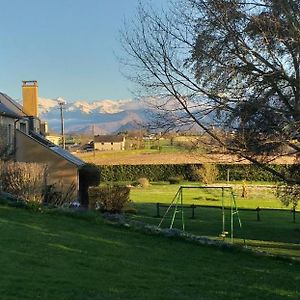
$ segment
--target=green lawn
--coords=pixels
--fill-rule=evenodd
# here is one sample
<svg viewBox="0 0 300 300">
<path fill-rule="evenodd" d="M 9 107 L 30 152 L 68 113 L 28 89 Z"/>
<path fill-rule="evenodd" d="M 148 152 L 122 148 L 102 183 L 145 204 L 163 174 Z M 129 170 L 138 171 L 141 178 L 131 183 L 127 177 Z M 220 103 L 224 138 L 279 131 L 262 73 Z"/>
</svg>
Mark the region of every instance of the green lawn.
<svg viewBox="0 0 300 300">
<path fill-rule="evenodd" d="M 260 187 L 256 188 L 251 184 L 247 184 L 248 197 L 241 199 L 241 185 L 239 184 L 235 189 L 238 208 L 249 208 L 253 210 L 247 211 L 240 209 L 239 213 L 242 223 L 242 231 L 239 227 L 237 222 L 235 222 L 234 231 L 235 243 L 243 244 L 245 239 L 247 245 L 266 251 L 270 253 L 293 257 L 300 260 L 300 212 L 296 213 L 296 223 L 293 223 L 291 210 L 275 211 L 264 210 L 260 211 L 260 222 L 257 221 L 257 214 L 254 210 L 258 206 L 262 208 L 285 208 L 275 196 L 272 189 Z M 199 235 L 203 235 L 218 239 L 222 231 L 222 216 L 221 212 L 222 200 L 222 194 L 220 190 L 214 189 L 205 190 L 201 189 L 191 189 L 183 191 L 184 204 L 196 204 L 210 206 L 217 206 L 221 208 L 209 208 L 201 207 L 195 209 L 195 219 L 191 219 L 192 214 L 192 210 L 189 208 L 184 209 L 185 231 Z M 158 225 L 161 219 L 156 217 L 156 202 L 170 204 L 180 185 L 175 185 L 155 183 L 147 188 L 131 188 L 131 198 L 137 211 L 137 215 L 132 218 Z M 171 219 L 174 209 L 172 208 L 162 226 L 169 227 L 171 223 Z M 225 229 L 230 233 L 230 211 L 226 210 L 226 218 Z M 181 214 L 177 214 L 176 221 L 174 227 L 182 229 Z M 226 206 L 230 206 L 230 194 L 225 192 L 224 201 Z M 160 215 L 163 216 L 166 206 L 160 209 Z M 189 185 L 199 186 L 194 183 L 185 183 Z"/>
<path fill-rule="evenodd" d="M 241 198 L 242 190 L 242 183 L 235 185 L 234 190 L 238 207 L 243 208 L 280 208 L 287 209 L 276 197 L 274 193 L 274 189 L 267 187 L 263 187 L 263 184 L 259 183 L 247 183 L 246 188 L 248 196 L 245 198 Z M 158 202 L 163 203 L 170 203 L 181 185 L 196 186 L 201 186 L 197 183 L 185 182 L 179 185 L 172 185 L 163 182 L 159 183 L 153 183 L 147 188 L 132 188 L 130 195 L 132 201 L 138 203 L 154 203 Z M 222 204 L 221 197 L 222 199 L 222 194 L 220 190 L 208 189 L 190 189 L 188 190 L 184 189 L 184 203 L 189 204 L 217 206 L 221 206 Z M 230 205 L 230 195 L 227 191 L 225 194 L 225 205 Z M 222 186 L 223 182 L 215 185 Z"/>
<path fill-rule="evenodd" d="M 0 286 L 1 299 L 146 299 L 179 300 L 204 299 L 300 299 L 300 282 L 299 263 L 258 256 L 241 252 L 236 252 L 169 239 L 158 236 L 145 235 L 128 229 L 104 224 L 101 220 L 97 222 L 55 215 L 35 213 L 26 210 L 0 206 L 0 225 L 1 230 L 0 249 L 1 253 L 0 260 L 1 269 Z"/>
<path fill-rule="evenodd" d="M 256 213 L 251 211 L 240 211 L 239 213 L 242 223 L 242 229 L 240 229 L 236 218 L 234 225 L 234 243 L 243 245 L 246 239 L 246 245 L 254 247 L 260 250 L 266 251 L 271 254 L 287 256 L 300 260 L 300 213 L 297 214 L 297 222 L 293 223 L 290 211 L 261 211 L 261 221 L 256 221 Z M 218 239 L 222 231 L 222 218 L 221 209 L 211 208 L 197 208 L 195 211 L 195 219 L 191 218 L 192 214 L 191 209 L 186 208 L 184 212 L 185 231 Z M 134 206 L 137 210 L 137 215 L 133 215 L 131 218 L 153 224 L 158 225 L 161 219 L 156 217 L 156 205 L 148 203 L 135 203 Z M 169 227 L 171 223 L 171 217 L 174 210 L 173 207 L 162 225 L 164 228 Z M 181 214 L 179 213 L 175 218 L 174 228 L 182 229 Z M 226 211 L 225 228 L 230 234 L 230 212 Z M 161 208 L 160 212 L 162 216 L 166 208 Z M 229 236 L 226 240 L 230 241 Z"/>
</svg>

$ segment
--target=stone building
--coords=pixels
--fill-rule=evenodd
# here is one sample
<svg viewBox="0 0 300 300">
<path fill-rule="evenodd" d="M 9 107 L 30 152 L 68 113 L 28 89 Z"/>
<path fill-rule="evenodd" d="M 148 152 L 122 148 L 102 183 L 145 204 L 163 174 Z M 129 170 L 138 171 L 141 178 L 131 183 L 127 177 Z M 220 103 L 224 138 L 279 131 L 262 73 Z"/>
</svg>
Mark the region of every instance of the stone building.
<svg viewBox="0 0 300 300">
<path fill-rule="evenodd" d="M 24 162 L 29 162 L 42 163 L 47 165 L 47 184 L 51 185 L 55 185 L 62 190 L 69 190 L 71 186 L 74 186 L 73 196 L 74 200 L 79 198 L 79 180 L 80 182 L 79 170 L 86 164 L 81 160 L 74 156 L 67 151 L 47 140 L 44 136 L 46 132 L 44 132 L 46 126 L 41 121 L 38 116 L 38 86 L 36 81 L 23 81 L 23 106 L 21 106 L 4 93 L 0 93 L 0 130 L 1 134 L 0 145 L 3 153 L 5 151 L 13 157 L 15 161 Z"/>
</svg>

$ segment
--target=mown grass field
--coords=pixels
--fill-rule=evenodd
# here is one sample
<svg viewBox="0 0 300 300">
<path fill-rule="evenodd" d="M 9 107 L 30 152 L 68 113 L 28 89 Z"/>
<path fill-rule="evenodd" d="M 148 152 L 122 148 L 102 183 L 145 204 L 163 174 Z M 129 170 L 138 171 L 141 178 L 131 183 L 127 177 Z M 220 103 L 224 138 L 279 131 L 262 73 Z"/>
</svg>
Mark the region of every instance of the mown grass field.
<svg viewBox="0 0 300 300">
<path fill-rule="evenodd" d="M 169 239 L 158 236 L 145 235 L 128 229 L 105 224 L 100 218 L 89 220 L 49 214 L 35 213 L 22 209 L 0 206 L 0 224 L 1 228 L 0 249 L 0 262 L 1 268 L 0 287 L 1 299 L 151 299 L 172 300 L 209 299 L 300 299 L 300 282 L 299 263 L 279 260 L 268 257 L 205 246 L 201 246 L 173 239 Z"/>
<path fill-rule="evenodd" d="M 239 227 L 235 218 L 234 235 L 234 242 L 242 245 L 245 239 L 247 245 L 270 253 L 293 257 L 300 260 L 300 215 L 299 210 L 296 214 L 296 223 L 293 223 L 293 216 L 290 209 L 284 206 L 275 196 L 274 189 L 269 185 L 265 186 L 260 183 L 246 183 L 247 197 L 241 198 L 242 188 L 242 184 L 238 183 L 234 188 L 240 218 L 242 222 L 242 231 Z M 192 208 L 184 208 L 185 230 L 198 235 L 203 235 L 218 239 L 222 231 L 222 215 L 221 211 L 222 203 L 222 191 L 218 189 L 202 189 L 192 188 L 183 191 L 183 204 L 187 206 L 191 204 L 207 206 L 215 206 L 220 208 L 199 207 L 195 209 L 195 219 L 192 219 Z M 172 185 L 164 183 L 153 183 L 147 188 L 143 188 L 139 187 L 131 189 L 130 197 L 134 204 L 133 206 L 137 209 L 137 213 L 133 218 L 142 221 L 158 225 L 161 219 L 157 217 L 156 203 L 159 202 L 166 205 L 160 208 L 160 216 L 162 217 L 167 208 L 173 199 L 178 189 L 182 185 Z M 166 227 L 170 226 L 174 208 L 172 208 L 161 226 Z M 257 207 L 283 209 L 282 211 L 260 210 L 260 221 L 257 221 L 257 213 L 255 210 Z M 224 202 L 225 206 L 230 207 L 231 203 L 231 195 L 228 190 L 224 194 Z M 226 209 L 225 229 L 230 233 L 230 211 Z M 175 228 L 182 229 L 181 211 L 176 214 Z M 195 183 L 184 183 L 183 185 L 198 187 L 199 185 Z M 221 182 L 215 186 L 222 186 Z"/>
<path fill-rule="evenodd" d="M 239 211 L 239 215 L 242 223 L 242 228 L 241 230 L 236 218 L 234 224 L 234 244 L 244 245 L 244 238 L 247 246 L 251 246 L 258 250 L 277 255 L 285 256 L 294 258 L 300 261 L 300 213 L 297 214 L 297 222 L 293 224 L 291 212 L 287 211 L 262 211 L 260 214 L 261 220 L 257 221 L 255 212 L 249 211 Z M 210 237 L 214 239 L 224 239 L 219 237 L 222 231 L 222 214 L 220 209 L 212 208 L 197 208 L 195 211 L 195 219 L 191 218 L 192 214 L 191 209 L 184 209 L 184 215 L 185 231 L 198 235 L 202 235 Z M 132 216 L 133 219 L 156 225 L 159 224 L 167 207 L 160 209 L 161 218 L 156 217 L 156 206 L 152 204 L 135 203 L 134 206 L 137 210 L 137 214 Z M 231 242 L 230 235 L 230 212 L 226 210 L 225 228 L 229 233 L 228 237 L 224 240 Z M 174 209 L 172 208 L 162 224 L 162 227 L 169 228 Z M 174 228 L 182 229 L 181 210 L 176 216 Z"/>
<path fill-rule="evenodd" d="M 201 186 L 199 183 L 191 182 L 184 182 L 181 184 L 169 184 L 165 182 L 155 182 L 146 188 L 141 188 L 139 187 L 131 189 L 130 197 L 133 202 L 141 203 L 155 203 L 159 202 L 167 204 L 171 202 L 180 186 L 191 186 L 196 188 L 185 189 L 183 193 L 183 200 L 184 204 L 206 205 L 211 206 L 222 206 L 222 191 L 219 189 L 197 189 Z M 254 182 L 245 184 L 247 196 L 243 198 L 242 193 L 243 185 L 240 181 L 239 183 L 232 183 L 233 191 L 236 196 L 236 200 L 238 207 L 243 208 L 277 208 L 288 209 L 292 207 L 285 207 L 275 195 L 276 188 L 270 183 Z M 226 190 L 224 197 L 225 205 L 230 206 L 231 195 L 229 190 Z M 227 183 L 218 183 L 212 186 L 228 186 Z"/>
</svg>

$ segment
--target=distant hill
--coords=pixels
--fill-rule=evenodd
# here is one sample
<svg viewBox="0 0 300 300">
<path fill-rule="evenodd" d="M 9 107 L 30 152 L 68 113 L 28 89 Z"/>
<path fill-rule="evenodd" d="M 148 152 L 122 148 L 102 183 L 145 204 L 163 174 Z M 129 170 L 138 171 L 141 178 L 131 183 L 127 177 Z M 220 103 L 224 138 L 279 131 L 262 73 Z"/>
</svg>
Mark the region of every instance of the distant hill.
<svg viewBox="0 0 300 300">
<path fill-rule="evenodd" d="M 139 127 L 138 124 L 144 123 L 147 119 L 145 109 L 141 103 L 133 100 L 121 100 L 117 101 L 111 100 L 103 100 L 95 101 L 90 103 L 86 101 L 82 100 L 71 103 L 67 103 L 64 110 L 65 128 L 66 132 L 81 133 L 91 133 L 94 125 L 95 130 L 95 134 L 104 134 L 135 129 Z M 48 122 L 49 128 L 55 131 L 60 131 L 60 113 L 57 105 L 57 101 L 53 99 L 39 98 L 39 114 L 42 119 Z"/>
</svg>

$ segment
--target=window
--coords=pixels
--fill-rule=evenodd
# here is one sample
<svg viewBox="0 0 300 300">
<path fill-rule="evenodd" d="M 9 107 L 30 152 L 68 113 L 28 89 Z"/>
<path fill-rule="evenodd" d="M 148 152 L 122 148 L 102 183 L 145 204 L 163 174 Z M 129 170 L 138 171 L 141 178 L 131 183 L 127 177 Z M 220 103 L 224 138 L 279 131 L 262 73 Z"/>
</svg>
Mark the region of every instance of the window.
<svg viewBox="0 0 300 300">
<path fill-rule="evenodd" d="M 26 132 L 26 123 L 20 123 L 20 131 L 24 132 L 25 134 Z"/>
<path fill-rule="evenodd" d="M 10 124 L 8 124 L 8 139 L 7 140 L 8 144 L 12 144 L 12 125 Z"/>
</svg>

